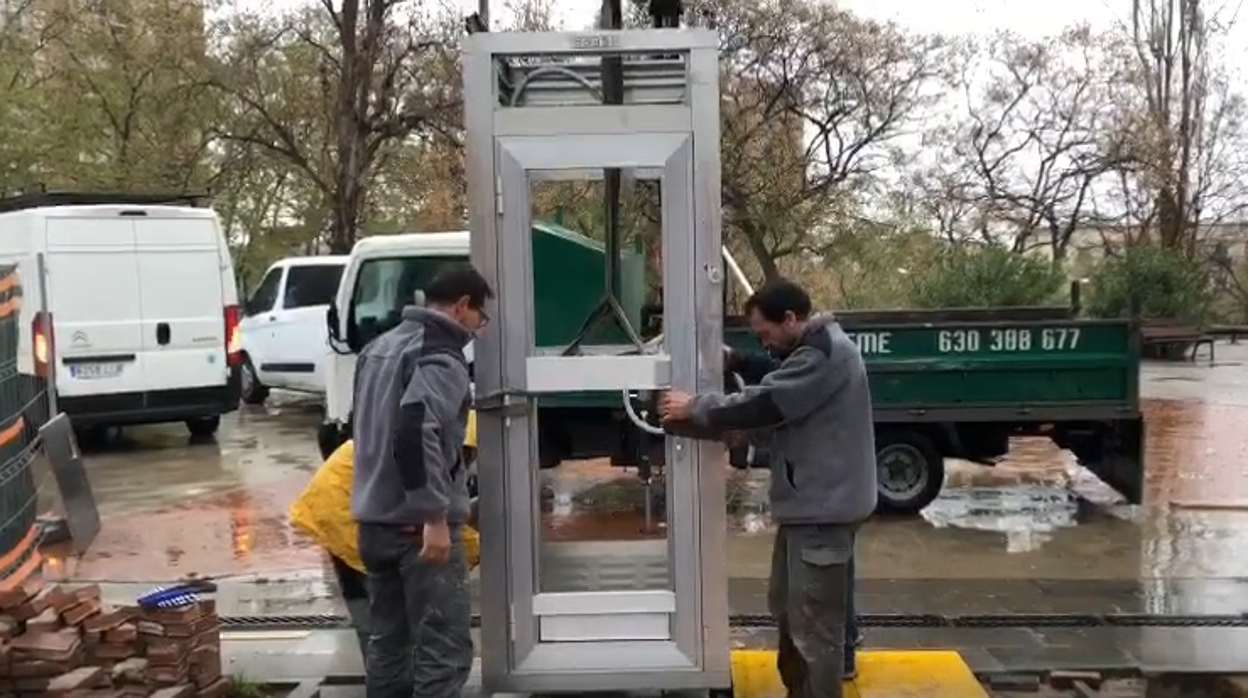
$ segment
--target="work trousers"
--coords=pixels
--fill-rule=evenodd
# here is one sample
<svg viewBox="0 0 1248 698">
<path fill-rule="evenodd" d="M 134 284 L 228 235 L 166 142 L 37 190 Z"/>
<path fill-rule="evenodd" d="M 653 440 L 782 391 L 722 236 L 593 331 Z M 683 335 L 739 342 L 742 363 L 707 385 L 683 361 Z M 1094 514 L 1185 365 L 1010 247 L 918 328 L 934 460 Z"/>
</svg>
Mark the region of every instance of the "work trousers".
<svg viewBox="0 0 1248 698">
<path fill-rule="evenodd" d="M 776 532 L 768 597 L 770 611 L 777 621 L 779 633 L 778 670 L 790 698 L 841 698 L 846 648 L 850 585 L 849 577 L 856 525 L 781 525 Z"/>
<path fill-rule="evenodd" d="M 366 691 L 368 698 L 459 698 L 468 679 L 473 660 L 473 645 L 471 637 L 471 605 L 465 556 L 459 526 L 452 526 L 450 534 L 452 545 L 448 562 L 431 564 L 418 559 L 422 544 L 419 533 L 390 526 L 360 524 L 359 529 L 359 551 L 368 573 L 369 619 L 370 632 L 366 660 Z"/>
<path fill-rule="evenodd" d="M 367 575 L 354 569 L 341 559 L 330 554 L 330 560 L 353 630 L 356 632 L 362 658 L 367 659 L 368 638 L 370 634 L 369 614 L 369 603 L 367 591 Z"/>
</svg>

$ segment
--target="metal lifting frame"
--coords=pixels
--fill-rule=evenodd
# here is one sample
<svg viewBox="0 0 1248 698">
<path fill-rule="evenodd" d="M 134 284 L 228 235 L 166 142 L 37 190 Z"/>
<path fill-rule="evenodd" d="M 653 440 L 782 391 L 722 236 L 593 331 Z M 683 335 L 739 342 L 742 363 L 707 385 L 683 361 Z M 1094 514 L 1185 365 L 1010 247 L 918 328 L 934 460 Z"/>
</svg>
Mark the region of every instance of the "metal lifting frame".
<svg viewBox="0 0 1248 698">
<path fill-rule="evenodd" d="M 724 450 L 719 444 L 667 438 L 667 541 L 542 544 L 537 490 L 537 395 L 570 391 L 675 388 L 691 392 L 722 389 L 722 286 L 725 280 L 720 229 L 718 38 L 708 29 L 582 33 L 476 33 L 463 44 L 472 261 L 499 292 L 493 321 L 475 344 L 476 394 L 501 396 L 501 403 L 477 407 L 481 469 L 482 581 L 482 660 L 487 691 L 519 692 L 728 688 L 729 679 L 724 507 Z M 658 181 L 661 187 L 665 354 L 620 356 L 539 355 L 534 338 L 529 184 L 540 179 L 603 179 L 605 170 Z M 606 578 L 608 566 L 627 563 L 648 566 L 644 586 L 605 591 L 588 580 Z M 589 571 L 563 573 L 548 561 L 559 556 L 586 560 Z M 618 66 L 616 90 L 605 87 Z M 608 266 L 607 305 L 613 286 Z"/>
</svg>

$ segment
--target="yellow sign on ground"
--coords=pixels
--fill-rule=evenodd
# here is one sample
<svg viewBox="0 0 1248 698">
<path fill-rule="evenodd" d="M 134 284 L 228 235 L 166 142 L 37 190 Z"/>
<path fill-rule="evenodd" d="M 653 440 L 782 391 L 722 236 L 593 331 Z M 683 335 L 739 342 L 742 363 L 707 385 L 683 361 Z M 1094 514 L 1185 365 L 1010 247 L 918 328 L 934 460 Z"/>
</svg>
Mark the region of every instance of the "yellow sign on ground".
<svg viewBox="0 0 1248 698">
<path fill-rule="evenodd" d="M 875 650 L 859 652 L 857 658 L 858 675 L 845 692 L 846 698 L 988 698 L 988 694 L 976 679 L 972 672 L 956 651 L 905 651 Z M 785 698 L 786 693 L 776 668 L 776 652 L 772 650 L 738 650 L 731 653 L 733 689 L 734 698 Z"/>
</svg>

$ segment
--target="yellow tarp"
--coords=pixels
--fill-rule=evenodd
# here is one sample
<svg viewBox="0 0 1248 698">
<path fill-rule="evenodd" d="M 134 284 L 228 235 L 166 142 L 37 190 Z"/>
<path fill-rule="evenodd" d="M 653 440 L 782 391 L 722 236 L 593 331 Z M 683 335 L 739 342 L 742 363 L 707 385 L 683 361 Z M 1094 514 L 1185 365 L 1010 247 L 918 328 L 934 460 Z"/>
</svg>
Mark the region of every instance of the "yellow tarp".
<svg viewBox="0 0 1248 698">
<path fill-rule="evenodd" d="M 357 549 L 357 528 L 350 512 L 350 499 L 353 465 L 353 442 L 348 440 L 331 454 L 289 509 L 292 525 L 311 536 L 322 547 L 355 569 L 365 571 Z M 479 561 L 479 534 L 474 528 L 466 525 L 461 529 L 469 569 L 475 568 Z M 473 419 L 470 423 L 471 436 L 475 447 L 475 424 Z"/>
</svg>

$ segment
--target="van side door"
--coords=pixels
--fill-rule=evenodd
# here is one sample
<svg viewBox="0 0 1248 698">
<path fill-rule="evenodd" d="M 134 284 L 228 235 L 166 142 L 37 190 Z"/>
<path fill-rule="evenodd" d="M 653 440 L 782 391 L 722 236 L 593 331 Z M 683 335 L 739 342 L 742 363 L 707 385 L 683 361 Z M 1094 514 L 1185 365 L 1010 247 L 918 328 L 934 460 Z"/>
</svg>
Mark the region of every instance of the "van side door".
<svg viewBox="0 0 1248 698">
<path fill-rule="evenodd" d="M 272 349 L 275 339 L 276 307 L 286 268 L 284 265 L 276 265 L 269 269 L 245 306 L 243 319 L 241 324 L 243 350 L 246 354 L 262 385 L 276 387 L 285 387 L 273 382 L 276 375 L 268 369 L 272 367 Z"/>
<path fill-rule="evenodd" d="M 329 305 L 336 294 L 345 264 L 299 264 L 290 266 L 286 276 L 272 352 L 275 362 L 279 362 L 284 373 L 283 380 L 290 388 L 322 394 L 325 389 L 325 372 L 330 350 L 326 317 Z"/>
</svg>

